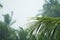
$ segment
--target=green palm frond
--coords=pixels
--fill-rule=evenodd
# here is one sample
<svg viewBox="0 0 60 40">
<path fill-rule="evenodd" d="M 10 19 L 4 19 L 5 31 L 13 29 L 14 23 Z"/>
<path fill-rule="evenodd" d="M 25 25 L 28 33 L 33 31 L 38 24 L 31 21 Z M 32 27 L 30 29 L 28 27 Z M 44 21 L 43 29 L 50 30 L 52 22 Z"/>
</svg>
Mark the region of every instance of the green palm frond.
<svg viewBox="0 0 60 40">
<path fill-rule="evenodd" d="M 32 35 L 34 33 L 37 38 L 38 34 L 39 35 L 42 37 L 42 40 L 51 40 L 60 39 L 60 38 L 56 38 L 57 34 L 56 32 L 58 31 L 58 26 L 60 29 L 59 24 L 60 26 L 60 18 L 56 18 L 48 17 L 35 17 L 34 20 L 38 20 L 33 23 L 35 24 L 30 25 L 31 31 L 30 29 L 30 34 L 28 35 Z M 35 31 L 36 32 L 34 32 L 34 31 Z M 39 36 L 39 38 L 40 38 L 40 37 Z"/>
</svg>

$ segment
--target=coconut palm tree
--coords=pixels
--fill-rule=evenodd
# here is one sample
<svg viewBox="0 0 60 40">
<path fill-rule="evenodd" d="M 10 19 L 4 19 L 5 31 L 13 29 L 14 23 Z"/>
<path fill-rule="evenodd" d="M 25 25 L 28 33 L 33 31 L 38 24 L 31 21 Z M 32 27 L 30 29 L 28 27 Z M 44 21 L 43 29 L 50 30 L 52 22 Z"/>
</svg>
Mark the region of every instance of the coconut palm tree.
<svg viewBox="0 0 60 40">
<path fill-rule="evenodd" d="M 29 35 L 34 35 L 36 39 L 37 40 L 60 40 L 60 35 L 59 37 L 60 33 L 60 11 L 59 7 L 60 9 L 60 4 L 58 0 L 50 0 L 46 1 L 47 3 L 43 5 L 43 10 L 44 8 L 43 12 L 42 17 L 36 17 L 32 18 L 34 19 L 34 22 L 32 22 L 29 24 L 30 28 L 29 27 L 30 30 Z"/>
<path fill-rule="evenodd" d="M 16 34 L 16 33 L 15 29 L 14 29 L 10 27 L 11 25 L 10 24 L 12 19 L 11 18 L 9 14 L 5 14 L 7 15 L 4 15 L 4 21 L 3 23 L 0 19 L 0 40 L 17 40 L 18 38 Z M 12 24 L 15 23 L 14 21 Z"/>
<path fill-rule="evenodd" d="M 35 35 L 36 38 L 36 40 L 60 40 L 60 36 L 59 36 L 60 34 L 59 34 L 60 33 L 60 18 L 52 18 L 52 17 L 36 17 L 35 20 L 37 20 L 37 21 L 35 21 L 36 23 L 33 24 L 32 26 L 30 26 L 31 29 L 30 31 L 30 34 L 29 35 Z M 35 31 L 35 32 L 34 32 Z M 34 33 L 34 34 L 33 34 Z"/>
<path fill-rule="evenodd" d="M 16 40 L 16 36 L 17 37 L 15 32 L 14 29 L 10 28 L 10 26 L 5 24 L 5 23 L 0 21 L 0 40 Z"/>
</svg>

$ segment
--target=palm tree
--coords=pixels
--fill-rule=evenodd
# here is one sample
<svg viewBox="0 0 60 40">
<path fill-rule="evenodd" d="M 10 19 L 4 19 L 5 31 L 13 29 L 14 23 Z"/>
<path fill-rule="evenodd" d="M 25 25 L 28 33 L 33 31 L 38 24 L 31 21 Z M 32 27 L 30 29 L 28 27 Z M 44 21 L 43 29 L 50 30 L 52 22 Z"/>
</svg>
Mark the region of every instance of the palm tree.
<svg viewBox="0 0 60 40">
<path fill-rule="evenodd" d="M 35 30 L 35 34 L 36 40 L 60 40 L 60 35 L 59 37 L 60 33 L 59 35 L 60 31 L 60 27 L 59 29 L 60 25 L 60 18 L 56 18 L 48 17 L 37 17 L 34 19 L 38 21 L 34 21 L 37 23 L 33 23 L 35 24 L 30 27 L 32 27 L 30 31 L 30 34 L 28 35 L 35 35 L 31 33 L 34 33 Z"/>
<path fill-rule="evenodd" d="M 16 35 L 14 30 L 12 29 L 7 25 L 3 22 L 0 21 L 0 40 L 16 40 Z"/>
<path fill-rule="evenodd" d="M 11 16 L 8 14 L 3 15 L 4 19 L 4 23 L 8 24 L 6 25 L 11 25 L 15 23 L 17 21 L 14 20 L 13 22 L 12 19 L 13 13 L 11 13 Z"/>
<path fill-rule="evenodd" d="M 45 2 L 47 2 L 47 3 L 43 5 L 44 13 L 43 11 L 42 17 L 36 17 L 32 18 L 34 19 L 34 22 L 32 22 L 29 24 L 30 28 L 29 27 L 30 30 L 29 35 L 33 35 L 35 36 L 36 40 L 60 40 L 60 35 L 59 37 L 60 33 L 60 9 L 59 11 L 60 6 L 59 2 L 56 0 L 49 0 Z M 33 34 L 33 33 L 34 33 L 35 34 Z"/>
<path fill-rule="evenodd" d="M 0 21 L 0 40 L 17 40 L 18 38 L 16 32 L 17 31 L 9 26 L 11 26 L 10 23 L 11 25 L 11 20 L 12 20 L 10 16 L 8 15 L 10 14 L 6 14 L 5 16 L 4 14 L 4 22 Z M 14 22 L 12 24 L 16 22 L 14 20 Z"/>
</svg>

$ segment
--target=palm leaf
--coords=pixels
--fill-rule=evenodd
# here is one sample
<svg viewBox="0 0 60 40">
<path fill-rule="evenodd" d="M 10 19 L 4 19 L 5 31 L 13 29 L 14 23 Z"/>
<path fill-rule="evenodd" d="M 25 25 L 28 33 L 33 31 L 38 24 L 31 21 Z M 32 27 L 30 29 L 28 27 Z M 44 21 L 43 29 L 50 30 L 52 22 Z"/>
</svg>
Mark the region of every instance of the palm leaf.
<svg viewBox="0 0 60 40">
<path fill-rule="evenodd" d="M 60 18 L 56 18 L 48 17 L 34 17 L 34 19 L 32 20 L 37 20 L 37 22 L 35 21 L 35 23 L 31 25 L 29 25 L 31 29 L 30 32 L 29 36 L 30 34 L 31 36 L 34 32 L 35 30 L 35 35 L 37 38 L 38 35 L 43 36 L 43 40 L 54 40 L 54 35 L 57 35 L 55 33 L 57 29 L 57 27 L 60 27 L 57 25 L 60 25 Z"/>
</svg>

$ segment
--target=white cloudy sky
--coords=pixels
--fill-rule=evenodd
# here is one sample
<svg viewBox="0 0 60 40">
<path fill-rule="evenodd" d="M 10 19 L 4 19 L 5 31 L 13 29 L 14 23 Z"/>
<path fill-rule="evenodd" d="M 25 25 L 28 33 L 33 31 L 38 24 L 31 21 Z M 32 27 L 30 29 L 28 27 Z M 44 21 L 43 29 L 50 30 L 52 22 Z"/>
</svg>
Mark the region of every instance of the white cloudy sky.
<svg viewBox="0 0 60 40">
<path fill-rule="evenodd" d="M 28 18 L 36 15 L 37 14 L 39 9 L 42 9 L 42 6 L 44 2 L 44 0 L 0 0 L 0 3 L 3 4 L 3 8 L 1 9 L 0 10 L 0 19 L 2 19 L 1 15 L 7 13 L 8 13 L 10 14 L 12 10 L 14 14 L 13 19 L 17 21 L 16 22 L 13 26 L 15 26 L 15 28 L 19 28 L 16 26 L 20 26 L 18 25 L 22 26 L 26 23 Z"/>
</svg>

